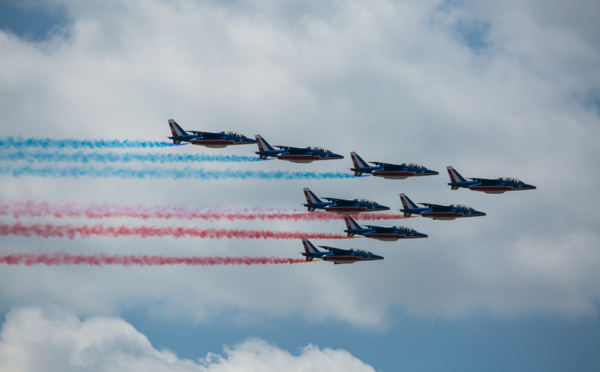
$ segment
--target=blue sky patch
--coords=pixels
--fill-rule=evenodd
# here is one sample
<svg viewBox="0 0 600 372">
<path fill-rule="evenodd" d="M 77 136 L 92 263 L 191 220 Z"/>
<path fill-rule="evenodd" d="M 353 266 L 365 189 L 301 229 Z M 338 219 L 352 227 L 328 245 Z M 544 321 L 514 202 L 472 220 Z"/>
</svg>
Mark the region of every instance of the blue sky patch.
<svg viewBox="0 0 600 372">
<path fill-rule="evenodd" d="M 33 41 L 43 41 L 49 38 L 67 22 L 67 15 L 63 7 L 46 5 L 39 4 L 35 5 L 29 2 L 24 4 L 14 1 L 5 1 L 0 3 L 0 30 L 12 33 L 22 38 Z"/>
<path fill-rule="evenodd" d="M 600 92 L 598 91 L 589 91 L 585 100 L 587 106 L 594 110 L 596 114 L 600 116 Z"/>
<path fill-rule="evenodd" d="M 471 370 L 502 371 L 557 371 L 568 370 L 570 366 L 577 370 L 597 370 L 600 366 L 600 356 L 597 352 L 600 342 L 597 323 L 594 318 L 566 319 L 560 316 L 526 316 L 520 319 L 505 320 L 483 315 L 457 320 L 414 318 L 397 309 L 394 318 L 403 320 L 384 332 L 357 329 L 343 322 L 331 321 L 320 323 L 309 323 L 300 318 L 271 319 L 268 324 L 235 325 L 223 319 L 195 325 L 177 321 L 158 321 L 142 311 L 129 311 L 122 317 L 139 331 L 146 335 L 157 349 L 167 348 L 173 351 L 181 358 L 193 359 L 204 357 L 207 352 L 222 354 L 224 344 L 229 346 L 257 337 L 297 355 L 300 349 L 312 343 L 322 348 L 343 349 L 379 371 L 404 370 L 408 371 Z"/>
<path fill-rule="evenodd" d="M 484 22 L 475 20 L 469 21 L 463 20 L 459 20 L 454 26 L 453 30 L 457 38 L 462 42 L 475 54 L 480 54 L 490 47 L 489 34 L 491 26 L 489 22 Z"/>
</svg>

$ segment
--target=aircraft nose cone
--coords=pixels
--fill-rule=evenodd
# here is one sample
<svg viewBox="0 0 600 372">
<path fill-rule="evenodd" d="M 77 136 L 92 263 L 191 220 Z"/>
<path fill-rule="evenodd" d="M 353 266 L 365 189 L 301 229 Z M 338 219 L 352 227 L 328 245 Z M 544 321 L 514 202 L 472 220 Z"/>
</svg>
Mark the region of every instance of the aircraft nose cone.
<svg viewBox="0 0 600 372">
<path fill-rule="evenodd" d="M 420 233 L 416 236 L 419 238 L 426 238 L 429 236 L 426 234 Z"/>
</svg>

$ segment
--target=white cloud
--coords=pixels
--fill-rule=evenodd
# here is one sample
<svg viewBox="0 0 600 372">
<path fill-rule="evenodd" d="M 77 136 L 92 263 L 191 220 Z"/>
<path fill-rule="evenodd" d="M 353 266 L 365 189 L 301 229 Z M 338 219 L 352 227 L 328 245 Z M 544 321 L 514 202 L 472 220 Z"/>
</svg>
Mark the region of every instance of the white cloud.
<svg viewBox="0 0 600 372">
<path fill-rule="evenodd" d="M 6 372 L 51 371 L 147 371 L 151 372 L 158 371 L 237 371 L 241 372 L 260 371 L 374 371 L 374 369 L 360 361 L 344 350 L 321 349 L 312 345 L 303 348 L 297 356 L 259 339 L 249 340 L 224 350 L 224 356 L 211 353 L 197 362 L 179 358 L 173 353 L 167 350 L 156 350 L 150 343 L 147 338 L 122 319 L 111 317 L 92 317 L 82 321 L 73 314 L 58 308 L 27 308 L 15 309 L 8 313 L 0 335 L 0 367 Z"/>
<path fill-rule="evenodd" d="M 210 354 L 201 362 L 208 366 L 207 370 L 212 372 L 229 371 L 233 372 L 252 371 L 280 371 L 284 370 L 295 371 L 374 371 L 374 369 L 360 361 L 344 350 L 320 349 L 316 346 L 310 345 L 302 349 L 300 355 L 295 356 L 286 351 L 282 350 L 259 339 L 253 339 L 225 350 L 226 357 Z"/>
</svg>

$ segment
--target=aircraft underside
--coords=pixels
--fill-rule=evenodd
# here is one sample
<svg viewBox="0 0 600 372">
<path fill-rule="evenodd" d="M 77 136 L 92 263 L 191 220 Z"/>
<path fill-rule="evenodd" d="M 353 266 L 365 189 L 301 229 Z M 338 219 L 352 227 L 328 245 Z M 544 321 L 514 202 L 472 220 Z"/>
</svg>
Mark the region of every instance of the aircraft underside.
<svg viewBox="0 0 600 372">
<path fill-rule="evenodd" d="M 228 141 L 218 140 L 220 141 L 199 140 L 192 140 L 191 143 L 195 145 L 199 145 L 211 148 L 223 148 L 229 145 L 234 145 L 235 143 Z"/>
<path fill-rule="evenodd" d="M 383 241 L 395 241 L 406 237 L 404 236 L 403 236 L 395 234 L 365 234 L 364 236 L 367 238 L 375 239 Z"/>
<path fill-rule="evenodd" d="M 353 256 L 350 256 L 346 257 L 334 257 L 336 258 L 330 257 L 324 257 L 323 260 L 326 261 L 333 262 L 336 264 L 351 264 L 357 261 L 358 261 L 362 259 Z"/>
<path fill-rule="evenodd" d="M 373 176 L 380 177 L 382 177 L 386 179 L 405 179 L 412 176 L 416 176 L 417 175 L 411 172 L 403 172 L 383 171 L 378 171 L 376 172 L 372 172 Z"/>
<path fill-rule="evenodd" d="M 325 208 L 326 211 L 331 212 L 332 212 L 344 215 L 352 215 L 357 214 L 361 212 L 366 212 L 366 210 L 361 208 L 352 208 L 354 209 L 346 208 L 334 207 L 332 208 Z"/>
<path fill-rule="evenodd" d="M 309 163 L 318 160 L 326 160 L 330 158 L 321 158 L 317 156 L 309 155 L 278 155 L 277 158 L 281 160 L 284 160 L 289 161 L 295 163 Z"/>
<path fill-rule="evenodd" d="M 472 190 L 477 191 L 478 191 L 490 194 L 500 194 L 513 189 L 503 186 L 474 186 L 469 188 Z"/>
<path fill-rule="evenodd" d="M 386 179 L 405 179 L 409 177 L 431 176 L 437 174 L 431 173 L 418 173 L 410 171 L 376 171 L 371 174 L 377 177 L 382 177 Z"/>
<path fill-rule="evenodd" d="M 429 213 L 425 214 L 425 213 L 421 215 L 424 217 L 431 218 L 435 220 L 453 220 L 457 218 L 458 217 L 469 217 L 467 216 L 463 216 L 462 214 L 454 213 Z"/>
<path fill-rule="evenodd" d="M 410 176 L 392 175 L 387 175 L 375 174 L 374 172 L 373 176 L 380 177 L 387 179 L 399 179 L 403 180 L 408 178 Z"/>
</svg>

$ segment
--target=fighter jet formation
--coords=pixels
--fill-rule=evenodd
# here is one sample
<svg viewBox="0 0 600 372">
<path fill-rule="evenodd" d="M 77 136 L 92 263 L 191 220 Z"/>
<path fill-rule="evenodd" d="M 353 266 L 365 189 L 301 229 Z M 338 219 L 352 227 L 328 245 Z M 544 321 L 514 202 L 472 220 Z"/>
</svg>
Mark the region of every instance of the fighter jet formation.
<svg viewBox="0 0 600 372">
<path fill-rule="evenodd" d="M 176 144 L 184 142 L 215 148 L 233 145 L 256 143 L 259 151 L 254 152 L 263 160 L 273 158 L 298 163 L 308 163 L 320 160 L 335 160 L 345 158 L 324 148 L 314 147 L 272 146 L 258 133 L 254 140 L 234 132 L 217 132 L 185 131 L 171 118 L 169 124 L 172 134 L 169 138 Z M 360 225 L 350 216 L 365 212 L 378 212 L 390 210 L 390 207 L 365 199 L 345 199 L 334 197 L 318 197 L 308 188 L 304 188 L 305 205 L 310 213 L 319 210 L 344 215 L 347 237 L 354 237 L 358 235 L 368 238 L 383 241 L 394 241 L 405 239 L 427 238 L 429 236 L 408 227 Z M 409 163 L 398 163 L 366 162 L 354 151 L 350 153 L 353 165 L 350 169 L 356 177 L 369 175 L 386 179 L 405 179 L 412 177 L 432 176 L 440 174 L 419 164 Z M 485 213 L 464 205 L 457 204 L 443 205 L 428 203 L 414 203 L 405 193 L 401 193 L 400 198 L 402 206 L 400 210 L 406 219 L 415 215 L 436 220 L 453 220 L 459 218 L 487 216 Z M 508 191 L 533 190 L 537 187 L 513 178 L 464 178 L 450 165 L 447 169 L 451 182 L 447 184 L 454 190 L 465 188 L 490 194 L 500 194 Z M 327 246 L 318 246 L 326 250 L 320 251 L 308 239 L 302 238 L 304 252 L 301 253 L 307 261 L 320 260 L 332 262 L 336 264 L 349 264 L 362 261 L 382 260 L 383 257 L 364 250 L 335 248 Z"/>
</svg>

